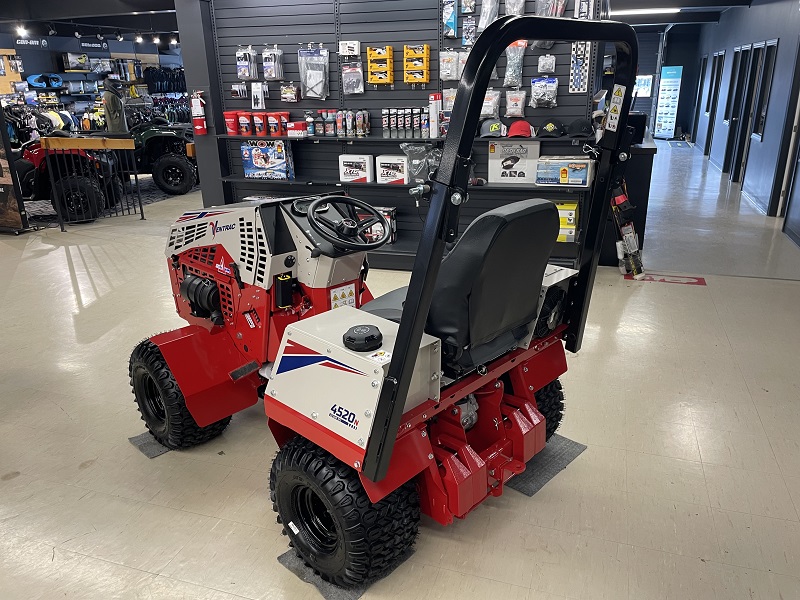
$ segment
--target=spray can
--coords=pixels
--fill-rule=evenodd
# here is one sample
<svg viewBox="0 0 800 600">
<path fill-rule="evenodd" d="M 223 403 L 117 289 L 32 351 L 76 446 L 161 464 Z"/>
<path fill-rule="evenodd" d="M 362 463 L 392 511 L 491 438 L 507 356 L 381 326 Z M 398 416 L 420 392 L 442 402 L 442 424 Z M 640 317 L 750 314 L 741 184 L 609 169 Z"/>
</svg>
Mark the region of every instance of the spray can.
<svg viewBox="0 0 800 600">
<path fill-rule="evenodd" d="M 421 113 L 420 120 L 421 138 L 426 139 L 430 138 L 430 130 L 429 111 L 428 107 L 423 107 Z"/>
<path fill-rule="evenodd" d="M 336 135 L 339 137 L 345 137 L 346 135 L 345 116 L 345 112 L 342 110 L 338 110 L 336 113 Z"/>
<path fill-rule="evenodd" d="M 364 117 L 363 112 L 360 110 L 355 113 L 355 129 L 357 137 L 364 137 Z"/>
<path fill-rule="evenodd" d="M 365 136 L 369 136 L 371 133 L 371 119 L 370 114 L 368 110 L 364 109 L 363 111 L 364 117 L 364 126 Z"/>
<path fill-rule="evenodd" d="M 390 138 L 398 138 L 398 109 L 392 107 L 389 111 L 389 120 Z"/>
<path fill-rule="evenodd" d="M 405 125 L 404 123 L 405 131 L 405 137 L 409 139 L 413 137 L 413 116 L 411 108 L 406 108 L 404 118 L 405 116 Z"/>
<path fill-rule="evenodd" d="M 347 110 L 345 114 L 345 118 L 346 134 L 347 137 L 354 137 L 355 113 L 351 110 Z"/>
<path fill-rule="evenodd" d="M 418 139 L 422 137 L 421 128 L 421 108 L 416 107 L 412 109 L 412 137 Z"/>
<path fill-rule="evenodd" d="M 389 109 L 385 108 L 381 110 L 381 117 L 382 135 L 385 139 L 390 137 L 389 120 Z"/>
</svg>

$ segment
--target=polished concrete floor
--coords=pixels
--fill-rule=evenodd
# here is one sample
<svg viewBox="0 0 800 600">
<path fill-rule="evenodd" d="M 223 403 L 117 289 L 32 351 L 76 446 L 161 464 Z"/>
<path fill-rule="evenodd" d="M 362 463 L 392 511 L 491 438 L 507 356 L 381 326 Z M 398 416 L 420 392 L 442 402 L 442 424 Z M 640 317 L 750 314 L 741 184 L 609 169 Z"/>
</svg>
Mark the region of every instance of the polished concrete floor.
<svg viewBox="0 0 800 600">
<path fill-rule="evenodd" d="M 707 287 L 623 281 L 614 269 L 600 270 L 582 352 L 570 356 L 563 435 L 588 445 L 582 455 L 531 499 L 512 491 L 481 506 L 465 520 L 444 528 L 424 519 L 415 554 L 388 578 L 371 587 L 365 598 L 555 600 L 799 600 L 800 596 L 800 342 L 800 282 L 718 276 L 687 262 L 686 271 L 708 275 Z M 169 223 L 184 210 L 200 206 L 199 196 L 193 195 L 147 207 L 148 220 L 125 217 L 81 227 L 0 238 L 0 305 L 3 309 L 0 355 L 0 600 L 60 599 L 231 600 L 235 598 L 314 599 L 320 595 L 275 561 L 288 548 L 268 503 L 267 474 L 275 449 L 260 404 L 236 416 L 223 436 L 204 446 L 148 460 L 126 440 L 143 431 L 127 381 L 127 360 L 132 347 L 146 335 L 182 325 L 174 310 L 162 252 Z M 375 292 L 403 285 L 408 275 L 374 271 L 369 278 Z"/>
<path fill-rule="evenodd" d="M 658 271 L 674 271 L 686 273 L 732 275 L 800 280 L 800 249 L 781 231 L 783 220 L 764 216 L 742 193 L 739 185 L 730 183 L 729 177 L 703 157 L 702 151 L 694 147 L 673 148 L 663 141 L 657 141 L 658 153 L 655 158 L 648 212 L 644 250 L 645 268 Z"/>
</svg>

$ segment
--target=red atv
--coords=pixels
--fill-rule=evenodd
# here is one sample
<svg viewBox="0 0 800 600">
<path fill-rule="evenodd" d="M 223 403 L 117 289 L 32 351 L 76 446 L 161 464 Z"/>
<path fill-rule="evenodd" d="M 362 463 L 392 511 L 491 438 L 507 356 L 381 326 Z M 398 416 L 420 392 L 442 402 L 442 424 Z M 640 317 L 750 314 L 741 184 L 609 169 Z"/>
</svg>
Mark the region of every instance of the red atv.
<svg viewBox="0 0 800 600">
<path fill-rule="evenodd" d="M 49 199 L 56 211 L 60 213 L 65 222 L 87 222 L 95 220 L 107 206 L 112 206 L 123 194 L 122 183 L 119 177 L 114 176 L 113 157 L 106 153 L 94 154 L 85 150 L 49 151 L 43 148 L 38 140 L 30 140 L 12 152 L 12 159 L 19 177 L 22 194 L 25 201 Z M 50 167 L 55 169 L 55 183 L 51 178 Z M 47 160 L 48 153 L 51 159 Z"/>
</svg>

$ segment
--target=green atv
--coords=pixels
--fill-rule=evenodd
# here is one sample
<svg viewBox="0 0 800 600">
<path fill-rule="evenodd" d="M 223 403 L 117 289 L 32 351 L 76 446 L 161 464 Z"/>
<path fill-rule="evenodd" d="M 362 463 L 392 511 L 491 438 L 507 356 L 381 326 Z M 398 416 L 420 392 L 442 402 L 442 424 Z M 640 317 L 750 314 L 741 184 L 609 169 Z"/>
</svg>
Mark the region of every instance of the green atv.
<svg viewBox="0 0 800 600">
<path fill-rule="evenodd" d="M 129 130 L 135 142 L 135 154 L 138 173 L 143 174 L 151 173 L 155 184 L 164 192 L 171 195 L 182 195 L 190 192 L 199 180 L 195 161 L 186 155 L 186 144 L 193 141 L 193 132 L 191 124 L 179 124 L 171 125 L 166 119 L 157 118 L 134 126 Z"/>
</svg>

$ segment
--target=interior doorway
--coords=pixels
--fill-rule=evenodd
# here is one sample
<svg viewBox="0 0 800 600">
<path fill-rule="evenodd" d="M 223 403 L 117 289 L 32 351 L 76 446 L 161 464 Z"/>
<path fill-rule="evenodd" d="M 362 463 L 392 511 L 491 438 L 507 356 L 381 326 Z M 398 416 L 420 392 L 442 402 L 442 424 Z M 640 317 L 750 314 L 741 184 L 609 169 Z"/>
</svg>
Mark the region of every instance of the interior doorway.
<svg viewBox="0 0 800 600">
<path fill-rule="evenodd" d="M 705 113 L 708 118 L 708 131 L 704 148 L 704 155 L 708 157 L 711 149 L 715 125 L 721 83 L 724 64 L 725 52 L 721 51 L 714 54 L 712 61 L 712 68 L 709 93 L 706 98 Z"/>
<path fill-rule="evenodd" d="M 732 160 L 730 178 L 732 182 L 742 182 L 755 123 L 755 103 L 758 80 L 763 67 L 765 44 L 760 44 L 752 47 L 748 68 L 745 76 L 746 82 L 743 88 L 743 96 L 741 110 L 739 117 L 735 143 L 732 154 Z"/>
<path fill-rule="evenodd" d="M 739 130 L 744 93 L 752 50 L 751 45 L 734 48 L 733 62 L 723 118 L 723 122 L 728 128 L 722 167 L 722 172 L 730 174 L 733 160 L 733 153 Z"/>
<path fill-rule="evenodd" d="M 706 72 L 708 65 L 708 55 L 704 55 L 701 60 L 700 73 L 700 79 L 697 92 L 694 118 L 691 133 L 691 140 L 694 144 L 696 142 L 700 118 L 702 97 L 705 90 Z"/>
</svg>

